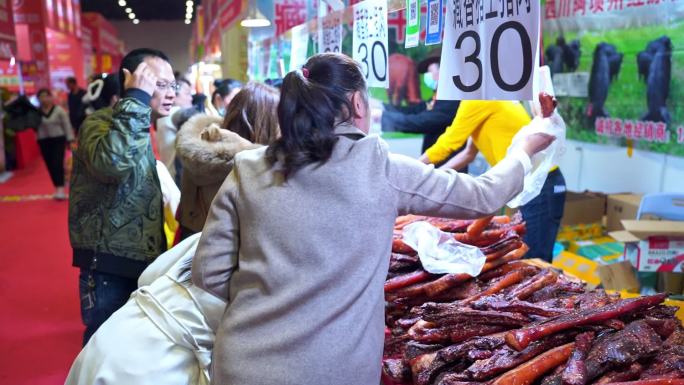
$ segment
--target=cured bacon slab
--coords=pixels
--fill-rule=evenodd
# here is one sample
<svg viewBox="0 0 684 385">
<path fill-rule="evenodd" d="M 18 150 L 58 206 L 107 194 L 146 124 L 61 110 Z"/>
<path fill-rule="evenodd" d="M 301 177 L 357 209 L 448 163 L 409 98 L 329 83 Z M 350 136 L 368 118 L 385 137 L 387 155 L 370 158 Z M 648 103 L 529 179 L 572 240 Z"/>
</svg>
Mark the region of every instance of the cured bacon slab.
<svg viewBox="0 0 684 385">
<path fill-rule="evenodd" d="M 615 318 L 637 310 L 650 307 L 662 303 L 668 294 L 658 294 L 654 295 L 621 300 L 602 308 L 594 309 L 588 309 L 567 314 L 538 325 L 529 326 L 516 330 L 507 333 L 506 338 L 507 344 L 517 350 L 521 350 L 527 347 L 531 342 L 552 334 L 571 328 L 604 321 Z"/>
<path fill-rule="evenodd" d="M 492 385 L 530 385 L 549 371 L 566 362 L 573 351 L 575 344 L 570 343 L 555 348 L 544 353 L 516 368 L 507 372 L 492 382 Z"/>
<path fill-rule="evenodd" d="M 587 332 L 578 335 L 575 340 L 575 348 L 561 376 L 561 385 L 585 385 L 587 382 L 587 369 L 585 361 L 592 346 L 592 344 L 595 334 L 592 332 Z"/>
</svg>

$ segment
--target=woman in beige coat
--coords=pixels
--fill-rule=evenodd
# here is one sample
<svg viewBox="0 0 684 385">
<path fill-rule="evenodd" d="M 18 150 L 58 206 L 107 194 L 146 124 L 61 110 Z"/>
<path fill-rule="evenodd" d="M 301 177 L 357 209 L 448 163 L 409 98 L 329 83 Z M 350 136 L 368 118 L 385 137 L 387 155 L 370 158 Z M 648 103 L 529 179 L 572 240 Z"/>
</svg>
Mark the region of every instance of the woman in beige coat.
<svg viewBox="0 0 684 385">
<path fill-rule="evenodd" d="M 378 385 L 384 333 L 384 309 L 383 286 L 387 272 L 395 217 L 410 213 L 449 217 L 474 218 L 493 213 L 523 189 L 523 177 L 531 167 L 529 157 L 547 146 L 554 138 L 540 134 L 530 137 L 520 149 L 479 178 L 433 168 L 414 159 L 388 153 L 386 144 L 377 136 L 367 136 L 370 120 L 366 83 L 357 63 L 342 54 L 319 54 L 309 59 L 301 72 L 290 72 L 283 80 L 278 114 L 282 137 L 271 146 L 242 152 L 235 157 L 233 170 L 225 181 L 212 204 L 192 266 L 193 283 L 229 301 L 218 330 L 213 357 L 212 383 L 224 385 Z"/>
<path fill-rule="evenodd" d="M 214 196 L 232 168 L 234 155 L 243 150 L 270 144 L 280 136 L 276 112 L 279 99 L 279 92 L 271 87 L 256 83 L 249 83 L 234 97 L 224 119 L 204 114 L 194 116 L 183 125 L 178 135 L 177 144 L 177 152 L 183 165 L 180 210 L 181 240 L 201 231 Z"/>
</svg>

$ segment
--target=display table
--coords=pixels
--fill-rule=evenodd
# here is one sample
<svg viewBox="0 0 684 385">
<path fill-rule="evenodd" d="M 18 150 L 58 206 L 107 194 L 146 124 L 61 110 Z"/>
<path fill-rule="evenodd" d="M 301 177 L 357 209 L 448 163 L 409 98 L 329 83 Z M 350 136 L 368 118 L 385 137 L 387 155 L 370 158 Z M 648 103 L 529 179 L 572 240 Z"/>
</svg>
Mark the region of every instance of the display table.
<svg viewBox="0 0 684 385">
<path fill-rule="evenodd" d="M 38 147 L 36 134 L 33 129 L 27 129 L 20 132 L 16 133 L 15 141 L 16 149 L 16 161 L 17 169 L 22 169 L 39 157 L 40 153 L 39 147 Z"/>
</svg>

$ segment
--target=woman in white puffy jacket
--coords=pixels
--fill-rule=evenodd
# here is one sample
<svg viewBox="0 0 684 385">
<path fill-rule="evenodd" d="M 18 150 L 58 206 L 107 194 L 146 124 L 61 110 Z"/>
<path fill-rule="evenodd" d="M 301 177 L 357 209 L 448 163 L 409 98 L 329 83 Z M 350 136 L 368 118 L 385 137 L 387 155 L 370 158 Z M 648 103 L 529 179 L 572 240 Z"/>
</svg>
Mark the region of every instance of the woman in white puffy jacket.
<svg viewBox="0 0 684 385">
<path fill-rule="evenodd" d="M 149 384 L 180 385 L 196 384 L 204 385 L 209 383 L 209 368 L 214 340 L 214 333 L 226 306 L 224 301 L 194 286 L 190 279 L 190 268 L 200 234 L 195 234 L 163 254 L 143 272 L 139 280 L 139 287 L 124 306 L 113 314 L 98 330 L 77 357 L 66 380 L 66 385 L 107 385 L 112 384 L 145 385 Z"/>
</svg>

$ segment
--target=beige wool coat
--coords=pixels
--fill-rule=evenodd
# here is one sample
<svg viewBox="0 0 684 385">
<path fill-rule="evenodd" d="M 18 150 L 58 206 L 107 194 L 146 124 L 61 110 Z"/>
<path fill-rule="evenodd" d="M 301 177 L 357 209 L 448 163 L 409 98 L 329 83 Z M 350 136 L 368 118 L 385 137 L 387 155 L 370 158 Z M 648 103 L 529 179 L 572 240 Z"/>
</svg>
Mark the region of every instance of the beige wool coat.
<svg viewBox="0 0 684 385">
<path fill-rule="evenodd" d="M 180 224 L 185 227 L 195 232 L 200 232 L 205 222 L 209 208 L 214 197 L 221 185 L 232 169 L 234 156 L 242 150 L 260 147 L 234 133 L 220 128 L 223 118 L 201 114 L 194 116 L 183 125 L 177 136 L 176 150 L 183 167 L 181 181 Z"/>
<path fill-rule="evenodd" d="M 349 124 L 336 128 L 339 139 L 328 162 L 303 168 L 285 182 L 265 158 L 265 148 L 241 152 L 236 156 L 233 170 L 220 189 L 212 205 L 192 266 L 193 283 L 230 302 L 217 332 L 213 357 L 212 385 L 375 385 L 379 384 L 384 332 L 384 306 L 383 285 L 387 274 L 394 223 L 397 216 L 410 213 L 459 218 L 474 218 L 495 212 L 523 189 L 524 163 L 516 158 L 506 158 L 479 178 L 453 172 L 437 170 L 414 159 L 389 153 L 385 142 L 376 136 L 367 136 Z"/>
</svg>

